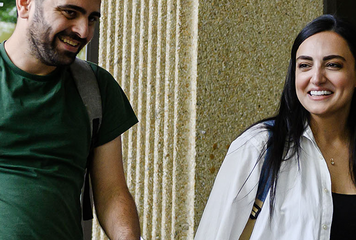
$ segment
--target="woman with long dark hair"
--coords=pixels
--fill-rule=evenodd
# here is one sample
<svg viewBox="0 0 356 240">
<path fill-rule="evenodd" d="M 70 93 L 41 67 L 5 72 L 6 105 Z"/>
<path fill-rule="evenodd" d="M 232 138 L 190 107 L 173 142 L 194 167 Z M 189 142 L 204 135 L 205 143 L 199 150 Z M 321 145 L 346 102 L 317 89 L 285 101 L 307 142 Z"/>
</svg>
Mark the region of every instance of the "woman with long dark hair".
<svg viewBox="0 0 356 240">
<path fill-rule="evenodd" d="M 351 24 L 332 15 L 323 15 L 310 22 L 297 36 L 292 47 L 290 63 L 277 115 L 259 122 L 250 127 L 233 142 L 220 169 L 196 234 L 196 240 L 231 240 L 242 239 L 241 235 L 250 218 L 256 218 L 256 210 L 259 214 L 249 239 L 263 239 L 272 240 L 283 239 L 294 240 L 333 239 L 354 239 L 356 235 L 356 121 L 355 89 L 356 85 L 356 32 Z M 255 200 L 265 189 L 266 196 L 262 204 Z"/>
</svg>

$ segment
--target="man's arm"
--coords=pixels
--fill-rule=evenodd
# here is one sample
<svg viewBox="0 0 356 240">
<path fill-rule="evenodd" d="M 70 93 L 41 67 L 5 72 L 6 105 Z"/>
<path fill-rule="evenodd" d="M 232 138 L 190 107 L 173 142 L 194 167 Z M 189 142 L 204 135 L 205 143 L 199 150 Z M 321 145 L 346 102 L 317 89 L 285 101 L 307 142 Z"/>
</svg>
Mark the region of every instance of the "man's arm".
<svg viewBox="0 0 356 240">
<path fill-rule="evenodd" d="M 140 229 L 139 220 L 135 203 L 128 189 L 124 174 L 121 149 L 121 138 L 120 136 L 110 142 L 98 147 L 94 151 L 94 157 L 91 170 L 91 178 L 93 189 L 94 200 L 97 216 L 100 224 L 110 239 L 115 240 L 119 240 L 123 239 L 128 240 L 136 240 L 140 239 Z"/>
</svg>

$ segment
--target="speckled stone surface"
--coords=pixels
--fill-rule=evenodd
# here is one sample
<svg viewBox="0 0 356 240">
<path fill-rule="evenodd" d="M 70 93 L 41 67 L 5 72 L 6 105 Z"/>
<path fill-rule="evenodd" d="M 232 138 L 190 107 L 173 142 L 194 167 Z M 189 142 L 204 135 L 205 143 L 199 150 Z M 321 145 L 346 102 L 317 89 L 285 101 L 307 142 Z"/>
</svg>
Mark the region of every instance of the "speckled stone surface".
<svg viewBox="0 0 356 240">
<path fill-rule="evenodd" d="M 214 180 L 230 144 L 245 128 L 257 121 L 274 114 L 278 104 L 289 61 L 290 49 L 296 35 L 307 22 L 322 14 L 323 6 L 323 1 L 270 0 L 268 1 L 254 0 L 234 1 L 226 0 L 200 2 L 199 15 L 198 71 L 197 88 L 197 135 L 196 148 L 197 152 L 196 163 L 195 226 L 197 227 Z"/>
<path fill-rule="evenodd" d="M 275 113 L 288 65 L 290 48 L 297 33 L 308 21 L 322 14 L 323 1 L 299 0 L 204 0 L 141 0 L 127 1 L 108 0 L 102 2 L 102 18 L 100 24 L 100 37 L 99 64 L 111 72 L 125 91 L 140 121 L 136 126 L 123 135 L 123 156 L 127 181 L 138 208 L 141 222 L 142 234 L 145 240 L 156 239 L 168 240 L 173 239 L 193 239 L 199 221 L 217 173 L 231 142 L 247 127 L 254 122 Z M 94 223 L 93 239 L 107 239 L 96 223 Z"/>
</svg>

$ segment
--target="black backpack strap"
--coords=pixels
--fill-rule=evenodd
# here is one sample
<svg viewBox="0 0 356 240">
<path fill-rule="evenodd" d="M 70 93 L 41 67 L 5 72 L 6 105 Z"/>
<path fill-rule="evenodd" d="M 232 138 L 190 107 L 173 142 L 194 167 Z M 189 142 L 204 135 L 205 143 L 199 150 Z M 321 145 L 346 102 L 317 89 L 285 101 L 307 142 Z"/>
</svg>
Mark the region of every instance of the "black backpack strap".
<svg viewBox="0 0 356 240">
<path fill-rule="evenodd" d="M 250 239 L 256 220 L 260 213 L 262 209 L 263 204 L 267 196 L 271 186 L 271 177 L 268 173 L 267 168 L 268 168 L 268 164 L 266 160 L 269 156 L 270 152 L 270 148 L 268 146 L 266 152 L 265 160 L 262 166 L 262 169 L 260 175 L 257 193 L 253 207 L 249 218 L 240 236 L 239 240 L 246 240 Z M 265 122 L 265 124 L 270 126 L 274 126 L 274 121 L 269 121 Z M 272 134 L 272 133 L 269 129 L 268 134 L 269 132 L 269 138 L 271 138 Z"/>
<path fill-rule="evenodd" d="M 270 148 L 267 148 L 265 159 L 262 168 L 260 175 L 256 199 L 250 216 L 251 219 L 257 219 L 258 216 L 262 209 L 263 204 L 271 187 L 272 176 L 267 174 L 269 174 L 270 173 L 266 170 L 268 169 L 268 164 L 266 160 L 269 157 L 270 153 Z M 273 126 L 275 122 L 271 120 L 264 123 L 269 126 Z M 269 132 L 269 140 L 271 137 L 272 133 L 269 129 L 268 134 Z"/>
<path fill-rule="evenodd" d="M 252 211 L 250 217 L 252 219 L 257 219 L 258 216 L 262 209 L 263 203 L 264 203 L 271 186 L 271 180 L 272 176 L 268 175 L 267 166 L 268 165 L 267 161 L 264 161 L 261 172 L 259 182 L 256 199 L 255 200 Z M 266 158 L 268 157 L 270 153 L 267 148 Z"/>
<path fill-rule="evenodd" d="M 79 93 L 85 106 L 87 110 L 90 121 L 91 131 L 91 141 L 90 152 L 87 161 L 87 166 L 83 190 L 81 197 L 82 205 L 83 216 L 83 220 L 89 220 L 93 218 L 92 209 L 90 190 L 90 184 L 89 173 L 88 168 L 90 168 L 93 152 L 92 153 L 97 136 L 101 124 L 102 116 L 102 105 L 100 92 L 97 80 L 95 74 L 90 66 L 86 61 L 76 58 L 74 62 L 70 65 L 70 69 L 72 74 Z"/>
</svg>

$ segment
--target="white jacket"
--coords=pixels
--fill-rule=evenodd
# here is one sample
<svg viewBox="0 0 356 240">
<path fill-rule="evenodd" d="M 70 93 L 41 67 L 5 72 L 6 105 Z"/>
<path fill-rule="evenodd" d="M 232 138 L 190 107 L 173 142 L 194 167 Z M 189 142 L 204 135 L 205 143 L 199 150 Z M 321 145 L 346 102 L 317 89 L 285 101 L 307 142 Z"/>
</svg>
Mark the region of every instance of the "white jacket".
<svg viewBox="0 0 356 240">
<path fill-rule="evenodd" d="M 292 159 L 282 163 L 276 190 L 275 207 L 272 219 L 270 220 L 269 193 L 255 225 L 251 240 L 329 240 L 333 213 L 333 205 L 331 189 L 331 178 L 325 161 L 315 142 L 311 129 L 308 127 L 301 137 L 301 149 L 299 163 L 295 155 Z M 262 167 L 264 155 L 261 162 L 257 162 L 260 153 L 268 139 L 268 130 L 263 130 L 260 124 L 249 129 L 245 132 L 232 143 L 217 176 L 194 240 L 238 240 L 240 235 L 243 230 L 251 212 L 257 190 L 260 173 Z"/>
</svg>

